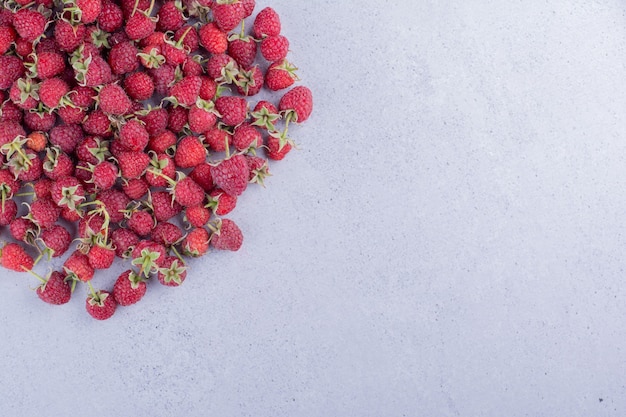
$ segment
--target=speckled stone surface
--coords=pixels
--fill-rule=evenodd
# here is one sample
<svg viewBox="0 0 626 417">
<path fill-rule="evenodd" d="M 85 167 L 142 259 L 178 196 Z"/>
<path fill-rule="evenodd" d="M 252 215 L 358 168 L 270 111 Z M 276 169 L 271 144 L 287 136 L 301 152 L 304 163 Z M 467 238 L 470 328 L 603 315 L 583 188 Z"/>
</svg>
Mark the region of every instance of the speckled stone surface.
<svg viewBox="0 0 626 417">
<path fill-rule="evenodd" d="M 314 91 L 316 110 L 307 124 L 291 132 L 302 148 L 274 166 L 266 188 L 246 192 L 233 216 L 246 235 L 239 253 L 214 253 L 193 263 L 187 282 L 175 290 L 153 284 L 139 306 L 120 309 L 108 322 L 95 322 L 84 311 L 85 288 L 78 289 L 74 300 L 64 307 L 45 306 L 34 295 L 35 279 L 2 271 L 0 278 L 0 414 L 8 416 L 356 416 L 626 416 L 626 285 L 625 281 L 626 197 L 626 4 L 622 1 L 427 1 L 266 1 L 257 1 L 260 7 L 270 4 L 283 16 L 283 27 L 292 44 L 291 59 L 301 68 L 300 76 Z M 96 278 L 104 288 L 112 278 Z"/>
</svg>

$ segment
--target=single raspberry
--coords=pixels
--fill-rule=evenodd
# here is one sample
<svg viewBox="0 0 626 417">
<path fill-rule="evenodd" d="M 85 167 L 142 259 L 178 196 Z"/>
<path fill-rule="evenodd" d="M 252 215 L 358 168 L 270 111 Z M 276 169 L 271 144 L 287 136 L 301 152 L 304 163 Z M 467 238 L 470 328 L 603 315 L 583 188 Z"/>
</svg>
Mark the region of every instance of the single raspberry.
<svg viewBox="0 0 626 417">
<path fill-rule="evenodd" d="M 96 269 L 106 269 L 110 268 L 114 260 L 116 254 L 110 242 L 106 242 L 101 238 L 97 238 L 95 242 L 89 249 L 87 256 L 88 257 L 90 266 Z"/>
<path fill-rule="evenodd" d="M 142 101 L 151 98 L 155 90 L 154 82 L 148 74 L 144 72 L 136 72 L 127 76 L 124 81 L 124 86 L 127 93 L 132 99 Z"/>
<path fill-rule="evenodd" d="M 147 170 L 145 178 L 148 184 L 153 187 L 166 187 L 176 176 L 176 167 L 174 161 L 166 154 L 157 154 L 152 156 L 149 169 Z"/>
<path fill-rule="evenodd" d="M 158 13 L 157 29 L 161 31 L 176 31 L 184 25 L 185 21 L 182 6 L 179 1 L 167 0 L 161 7 Z"/>
<path fill-rule="evenodd" d="M 222 96 L 217 99 L 215 103 L 216 110 L 220 113 L 222 122 L 229 126 L 236 126 L 245 121 L 248 111 L 247 102 L 243 97 L 229 96 Z"/>
<path fill-rule="evenodd" d="M 139 200 L 143 198 L 147 193 L 149 188 L 149 184 L 144 179 L 140 178 L 134 178 L 129 180 L 128 180 L 123 184 L 122 188 L 125 194 L 132 200 Z"/>
<path fill-rule="evenodd" d="M 28 41 L 34 41 L 43 35 L 48 21 L 44 15 L 34 10 L 26 8 L 22 8 L 16 12 L 13 17 L 13 26 L 20 37 Z"/>
<path fill-rule="evenodd" d="M 123 258 L 128 258 L 132 252 L 134 246 L 138 244 L 140 239 L 134 232 L 128 229 L 124 228 L 119 228 L 114 230 L 111 234 L 111 238 L 112 244 L 115 250 L 116 256 Z"/>
<path fill-rule="evenodd" d="M 50 113 L 44 110 L 42 111 L 33 110 L 24 113 L 24 123 L 28 129 L 32 130 L 36 130 L 44 132 L 48 132 L 56 125 L 57 119 L 55 113 Z"/>
<path fill-rule="evenodd" d="M 217 188 L 212 191 L 209 194 L 207 207 L 212 209 L 215 215 L 220 216 L 226 215 L 233 211 L 236 206 L 237 202 L 237 197 L 228 194 L 221 189 Z"/>
<path fill-rule="evenodd" d="M 36 225 L 28 219 L 21 217 L 19 217 L 10 222 L 9 229 L 11 235 L 15 240 L 28 243 L 33 244 L 35 239 L 38 234 L 38 230 Z"/>
<path fill-rule="evenodd" d="M 260 50 L 263 57 L 268 61 L 273 62 L 283 60 L 287 56 L 289 49 L 289 42 L 287 38 L 281 35 L 271 36 L 267 37 L 261 42 L 260 46 Z"/>
<path fill-rule="evenodd" d="M 177 167 L 182 168 L 191 168 L 205 162 L 207 154 L 206 150 L 200 139 L 194 136 L 186 136 L 180 140 L 177 146 L 174 161 Z"/>
<path fill-rule="evenodd" d="M 258 13 L 254 21 L 252 31 L 255 38 L 260 39 L 270 36 L 276 36 L 280 34 L 281 30 L 281 25 L 280 18 L 277 12 L 270 7 L 266 7 Z"/>
<path fill-rule="evenodd" d="M 65 52 L 70 53 L 77 49 L 82 44 L 86 31 L 85 25 L 81 24 L 74 26 L 67 21 L 60 19 L 55 21 L 54 37 L 55 41 L 61 50 Z"/>
<path fill-rule="evenodd" d="M 158 271 L 158 279 L 161 284 L 166 286 L 173 287 L 180 286 L 185 280 L 187 273 L 185 264 L 179 258 L 172 256 L 168 256 L 165 260 L 162 267 Z"/>
<path fill-rule="evenodd" d="M 218 27 L 225 32 L 228 32 L 232 30 L 240 24 L 244 17 L 246 12 L 242 2 L 235 0 L 237 1 L 218 2 L 214 2 L 211 8 L 214 20 Z"/>
<path fill-rule="evenodd" d="M 198 32 L 200 44 L 211 54 L 224 54 L 228 48 L 228 37 L 227 33 L 223 31 L 214 23 L 209 23 L 202 26 Z"/>
<path fill-rule="evenodd" d="M 153 151 L 158 154 L 162 153 L 166 153 L 173 149 L 176 145 L 177 138 L 175 134 L 169 130 L 165 130 L 164 132 L 158 134 L 150 139 L 148 146 L 148 149 Z"/>
<path fill-rule="evenodd" d="M 148 133 L 151 137 L 162 133 L 167 129 L 168 121 L 169 116 L 167 110 L 161 107 L 156 107 L 136 113 L 139 119 L 143 122 Z"/>
<path fill-rule="evenodd" d="M 179 105 L 187 107 L 194 105 L 198 97 L 202 83 L 201 77 L 197 76 L 193 76 L 189 77 L 185 77 L 170 88 L 168 99 L 177 106 Z"/>
<path fill-rule="evenodd" d="M 179 42 L 182 38 L 182 43 L 185 48 L 190 52 L 196 51 L 199 47 L 200 42 L 198 32 L 194 26 L 184 25 L 176 31 L 174 37 L 174 41 Z"/>
<path fill-rule="evenodd" d="M 110 318 L 115 312 L 117 305 L 114 297 L 110 292 L 102 290 L 95 292 L 92 288 L 92 292 L 88 296 L 86 302 L 86 310 L 91 316 L 97 320 L 105 320 Z"/>
<path fill-rule="evenodd" d="M 168 118 L 168 129 L 175 133 L 181 133 L 186 126 L 188 122 L 188 111 L 185 107 L 179 106 L 169 107 Z"/>
<path fill-rule="evenodd" d="M 121 191 L 112 189 L 99 192 L 96 199 L 103 203 L 105 209 L 109 216 L 111 223 L 120 223 L 124 218 L 124 212 L 130 202 L 129 198 Z"/>
<path fill-rule="evenodd" d="M 132 255 L 132 264 L 139 268 L 139 275 L 147 277 L 150 274 L 156 272 L 163 263 L 167 255 L 166 248 L 160 244 L 150 240 L 143 240 L 138 243 L 133 250 Z"/>
<path fill-rule="evenodd" d="M 85 195 L 82 184 L 74 177 L 69 176 L 65 176 L 60 178 L 53 183 L 51 190 L 52 200 L 60 207 L 67 207 L 72 210 L 76 210 L 79 204 L 85 200 Z"/>
<path fill-rule="evenodd" d="M 189 177 L 182 175 L 181 173 L 174 186 L 173 185 L 174 200 L 184 207 L 190 207 L 200 205 L 203 203 L 205 196 L 204 190 Z"/>
<path fill-rule="evenodd" d="M 53 271 L 47 279 L 39 278 L 43 283 L 37 288 L 36 293 L 41 300 L 52 305 L 62 305 L 68 303 L 71 297 L 71 285 L 66 281 L 66 276 L 63 272 Z"/>
<path fill-rule="evenodd" d="M 45 253 L 47 253 L 49 257 L 59 257 L 64 255 L 69 248 L 72 239 L 70 234 L 66 228 L 60 225 L 55 225 L 43 231 L 41 235 L 41 239 L 45 246 Z"/>
<path fill-rule="evenodd" d="M 99 104 L 101 109 L 105 114 L 116 115 L 122 115 L 128 112 L 131 106 L 131 101 L 123 89 L 118 84 L 108 84 L 101 89 L 99 95 Z"/>
<path fill-rule="evenodd" d="M 44 105 L 51 109 L 56 109 L 60 105 L 63 98 L 70 90 L 68 84 L 60 78 L 55 77 L 43 80 L 39 87 L 39 98 Z"/>
<path fill-rule="evenodd" d="M 165 246 L 169 247 L 176 244 L 183 238 L 183 234 L 180 228 L 173 224 L 166 221 L 162 221 L 157 224 L 154 228 L 150 236 L 152 240 Z"/>
<path fill-rule="evenodd" d="M 151 194 L 151 198 L 150 201 L 154 216 L 157 222 L 167 221 L 181 212 L 183 207 L 178 202 L 174 201 L 173 197 L 168 191 L 158 191 Z"/>
<path fill-rule="evenodd" d="M 276 161 L 281 160 L 293 149 L 291 143 L 282 141 L 279 137 L 270 135 L 267 140 L 267 154 L 268 158 Z"/>
<path fill-rule="evenodd" d="M 198 205 L 185 208 L 185 219 L 189 225 L 196 228 L 205 226 L 208 222 L 210 218 L 211 213 L 205 206 Z"/>
<path fill-rule="evenodd" d="M 237 127 L 234 132 L 233 137 L 233 144 L 238 151 L 248 152 L 251 149 L 256 149 L 262 146 L 263 142 L 261 134 L 255 127 L 249 124 L 245 123 Z"/>
<path fill-rule="evenodd" d="M 216 124 L 218 115 L 213 102 L 200 99 L 198 99 L 195 105 L 192 105 L 189 111 L 188 117 L 189 129 L 196 134 L 200 134 L 212 127 Z"/>
<path fill-rule="evenodd" d="M 225 54 L 212 55 L 207 64 L 207 73 L 215 82 L 222 83 L 231 84 L 235 82 L 239 73 L 239 66 L 233 58 Z"/>
<path fill-rule="evenodd" d="M 82 123 L 82 127 L 87 134 L 104 137 L 110 136 L 112 132 L 110 119 L 108 117 L 105 113 L 99 110 L 96 110 L 89 113 L 86 118 Z"/>
<path fill-rule="evenodd" d="M 30 209 L 27 217 L 41 229 L 48 229 L 54 225 L 60 216 L 60 208 L 50 199 L 46 198 L 44 199 L 37 199 L 30 204 Z"/>
<path fill-rule="evenodd" d="M 155 226 L 155 222 L 151 214 L 146 211 L 141 210 L 133 211 L 127 221 L 127 227 L 134 232 L 139 236 L 144 237 L 149 235 Z"/>
<path fill-rule="evenodd" d="M 240 229 L 233 220 L 223 219 L 217 222 L 213 229 L 213 233 L 211 237 L 211 245 L 215 248 L 221 250 L 238 251 L 242 245 L 243 239 L 243 235 Z"/>
<path fill-rule="evenodd" d="M 117 303 L 122 306 L 128 306 L 136 303 L 145 295 L 147 288 L 145 280 L 142 277 L 131 270 L 127 270 L 118 277 L 114 285 L 113 294 Z"/>
<path fill-rule="evenodd" d="M 209 192 L 213 190 L 214 186 L 213 179 L 211 175 L 211 166 L 208 162 L 203 162 L 194 168 L 189 175 L 196 183 L 202 187 L 205 192 Z"/>
<path fill-rule="evenodd" d="M 209 247 L 209 242 L 210 238 L 209 234 L 206 229 L 202 228 L 195 228 L 190 231 L 187 235 L 182 242 L 182 249 L 184 254 L 188 256 L 194 257 L 198 257 L 204 255 L 208 251 Z"/>
<path fill-rule="evenodd" d="M 77 145 L 84 140 L 83 131 L 79 125 L 60 125 L 51 129 L 49 140 L 51 144 L 60 148 L 64 153 L 70 154 L 74 151 Z"/>
<path fill-rule="evenodd" d="M 253 155 L 246 155 L 246 160 L 248 164 L 249 170 L 249 183 L 257 183 L 264 186 L 264 179 L 268 176 L 270 176 L 269 169 L 268 161 L 266 159 Z"/>
<path fill-rule="evenodd" d="M 149 135 L 142 122 L 136 119 L 131 119 L 120 128 L 119 135 L 119 141 L 122 146 L 129 151 L 142 151 L 147 145 L 149 141 Z"/>
<path fill-rule="evenodd" d="M 124 29 L 130 40 L 140 40 L 149 36 L 156 31 L 156 19 L 150 18 L 150 10 L 143 12 L 136 9 L 126 21 L 126 25 Z"/>
<path fill-rule="evenodd" d="M 102 9 L 100 15 L 98 19 L 98 24 L 100 28 L 106 32 L 111 33 L 115 32 L 122 27 L 124 21 L 124 17 L 121 8 L 116 4 L 112 1 L 108 0 L 104 0 L 102 3 Z"/>
<path fill-rule="evenodd" d="M 20 272 L 30 271 L 34 265 L 34 259 L 27 253 L 23 247 L 16 243 L 7 243 L 0 251 L 0 265 L 5 268 L 15 271 Z"/>
<path fill-rule="evenodd" d="M 142 151 L 123 151 L 117 157 L 118 163 L 121 173 L 122 178 L 127 179 L 137 178 L 141 177 L 150 163 L 150 156 Z"/>
<path fill-rule="evenodd" d="M 308 87 L 302 86 L 298 86 L 289 91 L 280 99 L 279 106 L 279 110 L 284 113 L 286 118 L 291 118 L 291 120 L 297 123 L 302 123 L 308 119 L 312 111 L 313 103 L 312 92 Z"/>
<path fill-rule="evenodd" d="M 17 205 L 14 200 L 8 200 L 4 201 L 3 205 L 0 205 L 0 226 L 7 226 L 11 224 L 11 222 L 15 220 L 17 215 L 18 210 Z"/>
<path fill-rule="evenodd" d="M 250 36 L 238 36 L 228 42 L 228 53 L 241 67 L 246 68 L 251 67 L 256 59 L 257 51 L 257 44 Z"/>
<path fill-rule="evenodd" d="M 93 173 L 92 180 L 94 185 L 100 190 L 108 190 L 114 186 L 119 175 L 118 169 L 116 165 L 108 161 L 104 161 L 99 163 L 93 167 Z"/>
<path fill-rule="evenodd" d="M 155 85 L 155 91 L 159 94 L 163 95 L 167 94 L 169 89 L 169 85 L 176 80 L 175 69 L 174 67 L 168 64 L 164 64 L 157 68 L 153 68 L 148 70 L 149 75 L 152 77 Z"/>
<path fill-rule="evenodd" d="M 219 126 L 215 126 L 205 132 L 205 142 L 210 148 L 216 152 L 224 152 L 232 143 L 232 134 L 228 130 L 220 128 Z"/>
<path fill-rule="evenodd" d="M 296 81 L 299 79 L 295 73 L 298 69 L 286 60 L 283 60 L 272 63 L 268 69 L 265 76 L 265 84 L 270 90 L 275 91 L 281 90 L 290 87 Z"/>
<path fill-rule="evenodd" d="M 93 267 L 90 265 L 88 256 L 78 251 L 74 251 L 65 262 L 63 265 L 64 270 L 68 278 L 75 281 L 84 281 L 82 282 L 90 281 L 93 277 L 95 272 Z"/>
<path fill-rule="evenodd" d="M 137 70 L 139 67 L 138 51 L 132 42 L 122 42 L 112 47 L 109 53 L 108 62 L 114 74 L 126 74 Z"/>
<path fill-rule="evenodd" d="M 211 173 L 216 185 L 229 194 L 233 196 L 238 196 L 242 194 L 247 187 L 248 181 L 248 176 L 249 172 L 247 163 L 243 155 L 238 154 L 222 161 L 217 165 L 212 167 Z"/>
<path fill-rule="evenodd" d="M 2 25 L 0 28 L 0 55 L 4 55 L 10 48 L 16 38 L 15 30 L 10 26 L 6 25 Z"/>
</svg>

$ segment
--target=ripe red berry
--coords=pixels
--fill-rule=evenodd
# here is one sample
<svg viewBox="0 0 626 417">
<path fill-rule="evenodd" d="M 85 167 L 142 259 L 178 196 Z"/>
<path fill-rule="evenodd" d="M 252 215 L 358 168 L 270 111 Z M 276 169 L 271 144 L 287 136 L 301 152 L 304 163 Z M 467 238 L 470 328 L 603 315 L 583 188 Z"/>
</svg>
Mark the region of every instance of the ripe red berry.
<svg viewBox="0 0 626 417">
<path fill-rule="evenodd" d="M 270 7 L 266 7 L 258 13 L 254 21 L 252 31 L 255 38 L 260 39 L 270 36 L 276 36 L 280 34 L 281 30 L 281 25 L 280 18 L 277 12 Z"/>
<path fill-rule="evenodd" d="M 237 126 L 246 120 L 248 111 L 247 102 L 244 98 L 235 96 L 220 96 L 215 103 L 216 110 L 220 113 L 222 122 L 229 126 Z"/>
<path fill-rule="evenodd" d="M 16 12 L 13 17 L 13 26 L 20 37 L 31 42 L 36 40 L 44 33 L 47 22 L 47 19 L 40 13 L 34 10 L 26 8 L 22 8 Z"/>
<path fill-rule="evenodd" d="M 302 86 L 298 86 L 286 93 L 281 99 L 279 103 L 279 110 L 285 113 L 287 118 L 291 113 L 293 122 L 302 123 L 308 119 L 313 109 L 313 103 L 312 92 L 308 87 Z"/>
<path fill-rule="evenodd" d="M 108 84 L 101 89 L 99 95 L 99 105 L 101 109 L 105 114 L 116 115 L 123 115 L 129 111 L 132 103 L 124 90 L 118 84 Z"/>
<path fill-rule="evenodd" d="M 54 305 L 59 305 L 66 304 L 71 299 L 71 287 L 66 278 L 66 276 L 63 272 L 53 271 L 47 279 L 43 280 L 42 284 L 36 290 L 38 297 L 45 302 Z"/>
<path fill-rule="evenodd" d="M 236 223 L 228 219 L 222 219 L 219 223 L 211 238 L 211 245 L 215 248 L 221 250 L 238 251 L 242 245 L 243 239 L 243 235 Z"/>
<path fill-rule="evenodd" d="M 7 243 L 0 251 L 0 265 L 5 268 L 19 272 L 23 272 L 31 270 L 34 266 L 34 262 L 32 258 L 25 250 L 22 246 L 16 243 Z"/>
<path fill-rule="evenodd" d="M 260 44 L 260 49 L 261 53 L 265 59 L 271 62 L 282 60 L 286 57 L 289 50 L 289 42 L 287 38 L 281 35 L 279 35 L 266 37 Z"/>
<path fill-rule="evenodd" d="M 115 312 L 117 305 L 113 294 L 107 291 L 101 290 L 100 291 L 94 292 L 88 295 L 86 302 L 86 310 L 91 316 L 97 320 L 105 320 L 110 318 Z"/>
<path fill-rule="evenodd" d="M 131 270 L 127 270 L 118 277 L 114 285 L 113 295 L 117 303 L 122 306 L 128 306 L 136 303 L 145 295 L 147 288 L 145 280 L 138 274 Z"/>
<path fill-rule="evenodd" d="M 206 150 L 200 139 L 194 136 L 186 136 L 178 143 L 174 159 L 176 166 L 180 168 L 192 168 L 204 162 L 206 158 L 207 154 Z"/>
<path fill-rule="evenodd" d="M 215 183 L 219 187 L 227 193 L 233 196 L 238 196 L 242 194 L 247 187 L 248 181 L 248 176 L 249 172 L 247 163 L 243 155 L 238 154 L 224 160 L 212 168 L 211 173 Z"/>
</svg>

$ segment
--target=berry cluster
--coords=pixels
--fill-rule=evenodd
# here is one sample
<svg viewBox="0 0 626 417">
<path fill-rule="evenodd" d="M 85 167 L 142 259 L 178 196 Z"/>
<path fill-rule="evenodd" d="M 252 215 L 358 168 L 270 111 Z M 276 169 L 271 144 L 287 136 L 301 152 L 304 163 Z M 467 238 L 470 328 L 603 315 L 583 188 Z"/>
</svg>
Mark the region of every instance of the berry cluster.
<svg viewBox="0 0 626 417">
<path fill-rule="evenodd" d="M 252 15 L 256 0 L 166 0 L 161 4 L 146 0 L 5 0 L 0 12 L 0 226 L 5 226 L 14 240 L 0 249 L 0 265 L 15 271 L 30 271 L 42 281 L 36 292 L 45 303 L 67 304 L 78 282 L 90 286 L 85 308 L 96 320 L 111 318 L 117 307 L 137 303 L 145 294 L 148 282 L 156 279 L 164 286 L 178 286 L 186 279 L 186 259 L 205 255 L 210 249 L 238 251 L 244 236 L 234 221 L 221 217 L 229 214 L 250 183 L 261 183 L 268 174 L 268 159 L 281 161 L 294 145 L 288 134 L 289 123 L 301 123 L 309 118 L 313 107 L 311 91 L 305 85 L 289 89 L 297 80 L 296 69 L 286 58 L 290 43 L 281 33 L 280 17 L 272 8 L 265 8 L 254 17 L 249 35 L 244 29 L 245 20 Z M 91 283 L 97 270 L 107 270 L 117 257 L 131 261 L 129 269 L 120 275 L 109 290 L 96 290 Z M 40 259 L 66 256 L 63 268 L 43 278 L 31 271 Z M 265 90 L 268 100 L 258 99 L 254 106 L 247 100 Z M 25 198 L 23 205 L 16 204 L 17 197 Z"/>
</svg>

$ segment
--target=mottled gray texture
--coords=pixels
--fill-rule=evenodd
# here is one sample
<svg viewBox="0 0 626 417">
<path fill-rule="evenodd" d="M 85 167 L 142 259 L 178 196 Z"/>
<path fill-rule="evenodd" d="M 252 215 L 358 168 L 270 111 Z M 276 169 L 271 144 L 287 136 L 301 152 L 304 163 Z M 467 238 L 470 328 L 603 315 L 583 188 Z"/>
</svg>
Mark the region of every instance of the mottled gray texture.
<svg viewBox="0 0 626 417">
<path fill-rule="evenodd" d="M 274 166 L 267 187 L 246 193 L 233 217 L 245 231 L 245 245 L 238 254 L 215 253 L 193 263 L 189 278 L 181 288 L 169 289 L 154 284 L 140 305 L 119 310 L 109 322 L 94 322 L 84 311 L 84 287 L 68 306 L 54 308 L 41 303 L 27 287 L 36 285 L 34 278 L 2 272 L 0 283 L 0 403 L 6 416 L 385 416 L 625 416 L 626 285 L 624 281 L 626 122 L 626 4 L 622 1 L 344 1 L 274 1 L 270 2 L 281 14 L 302 79 L 314 90 L 316 109 L 308 123 L 291 131 L 302 148 Z"/>
</svg>

